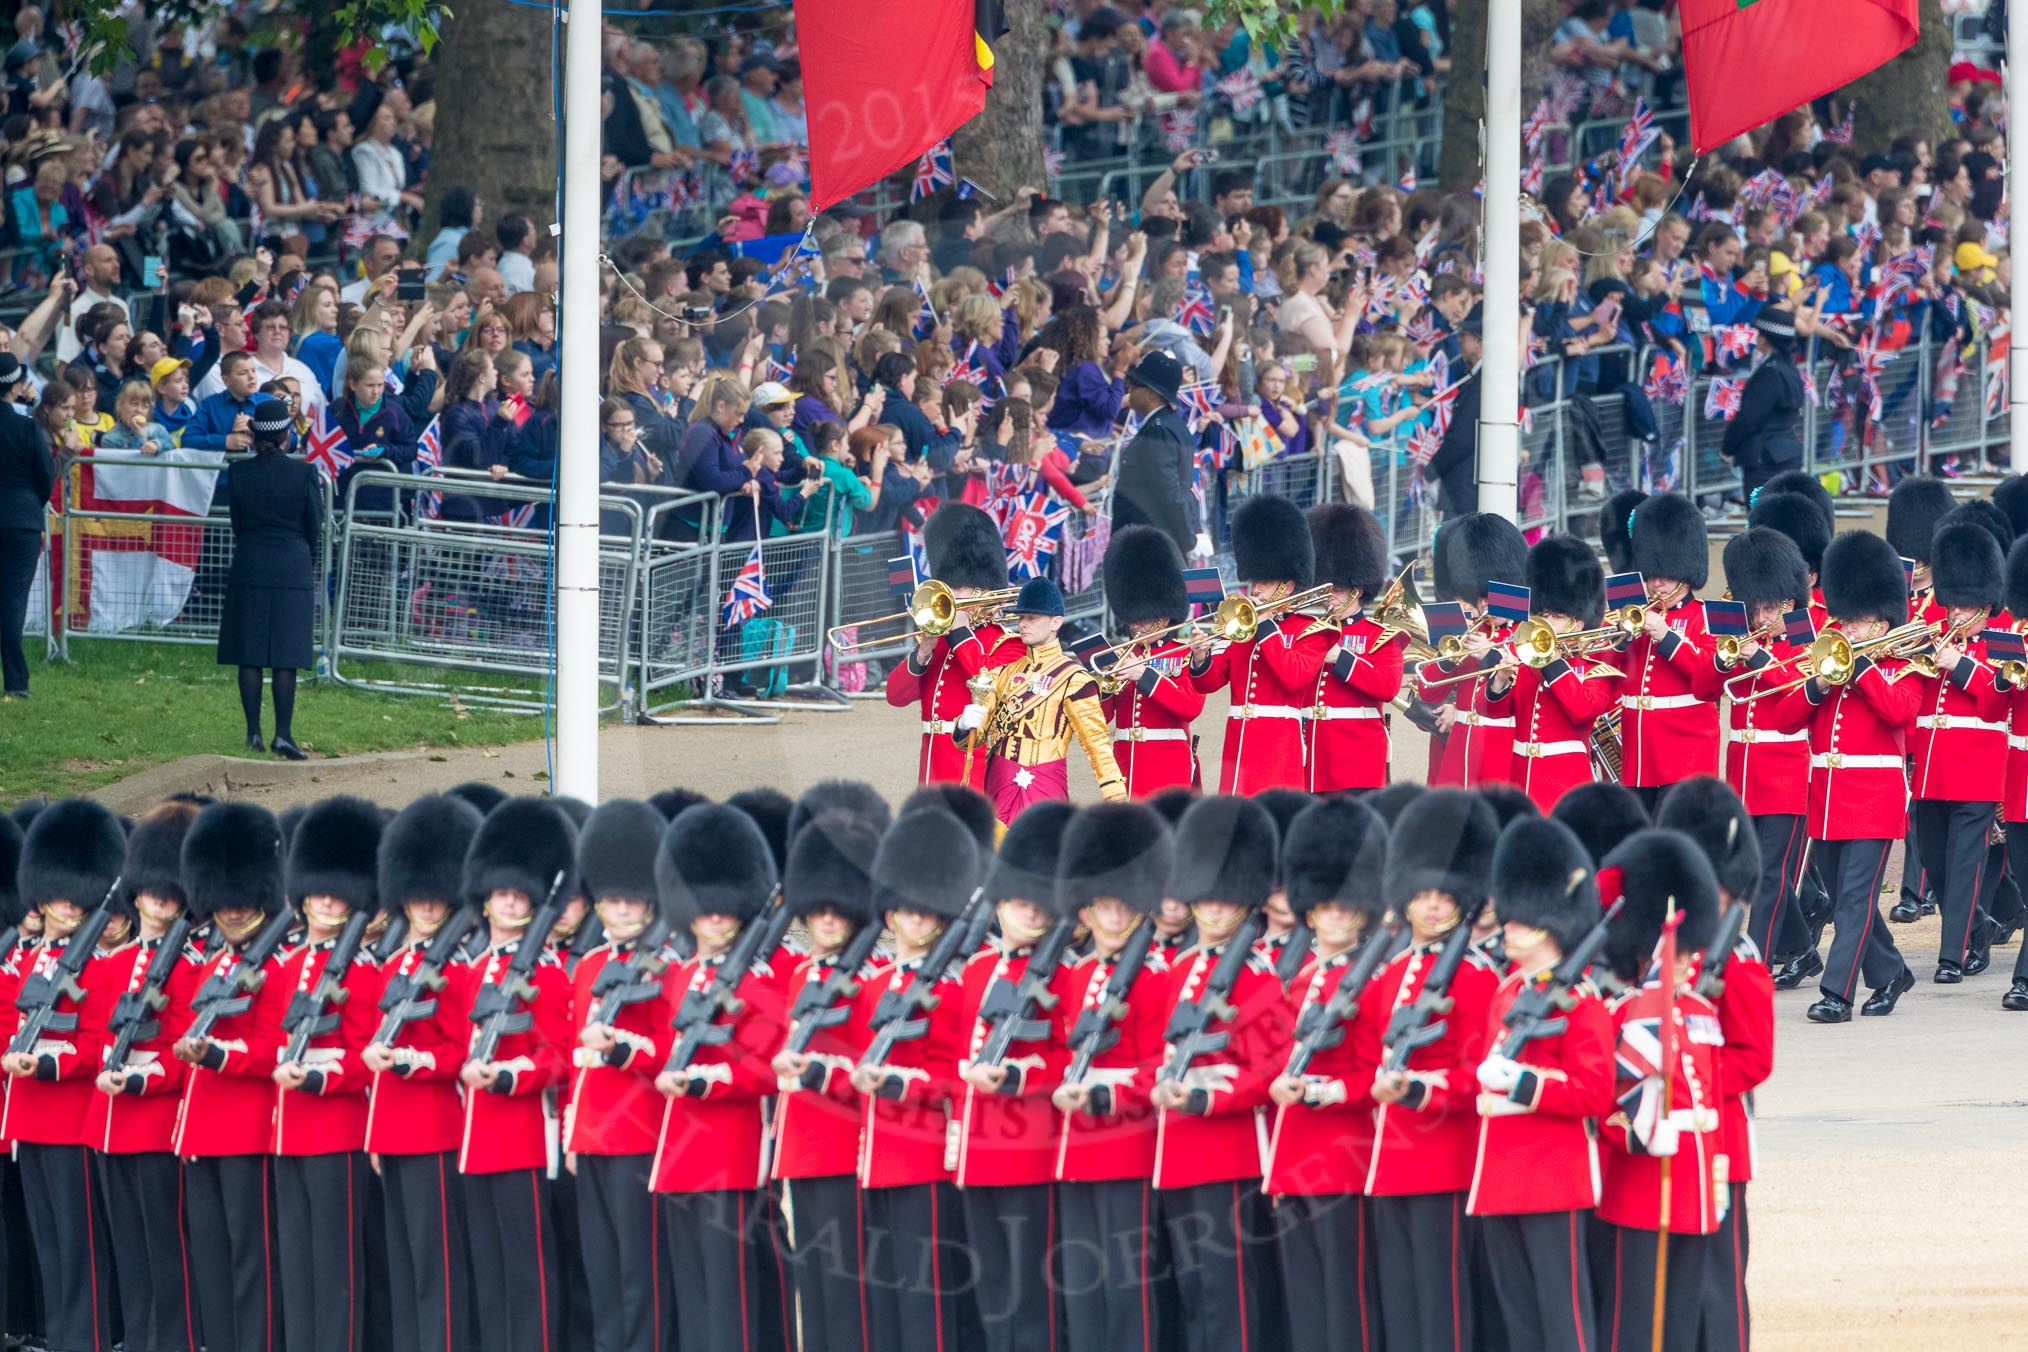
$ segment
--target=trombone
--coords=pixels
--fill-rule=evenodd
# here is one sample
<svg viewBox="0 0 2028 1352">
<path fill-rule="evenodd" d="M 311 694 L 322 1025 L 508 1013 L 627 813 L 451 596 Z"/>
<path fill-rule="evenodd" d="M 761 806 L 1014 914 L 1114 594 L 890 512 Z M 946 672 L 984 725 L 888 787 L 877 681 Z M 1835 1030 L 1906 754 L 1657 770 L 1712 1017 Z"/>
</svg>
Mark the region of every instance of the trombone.
<svg viewBox="0 0 2028 1352">
<path fill-rule="evenodd" d="M 1982 619 L 1952 626 L 1941 635 L 1930 650 L 1911 654 L 1908 658 L 1911 668 L 1927 678 L 1935 679 L 1941 674 L 1934 653 L 1934 648 L 1950 644 L 1962 644 L 1968 639 L 1973 624 L 1983 624 Z"/>
<path fill-rule="evenodd" d="M 1718 640 L 1716 650 L 1719 660 L 1728 668 L 1737 664 L 1741 660 L 1746 644 L 1760 642 L 1772 636 L 1782 627 L 1781 622 L 1777 620 L 1752 630 L 1746 636 L 1726 635 Z"/>
<path fill-rule="evenodd" d="M 1475 681 L 1521 665 L 1537 668 L 1546 667 L 1559 656 L 1559 639 L 1555 631 L 1547 624 L 1531 617 L 1518 623 L 1513 632 L 1514 656 L 1506 657 L 1487 668 L 1422 683 L 1422 688 L 1426 690 Z"/>
<path fill-rule="evenodd" d="M 1778 686 L 1755 692 L 1734 702 L 1744 704 L 1772 695 L 1789 693 L 1813 679 L 1824 685 L 1841 686 L 1853 680 L 1857 659 L 1862 656 L 1878 657 L 1907 656 L 1903 649 L 1933 644 L 1942 634 L 1944 627 L 1940 622 L 1916 622 L 1900 626 L 1875 638 L 1854 643 L 1838 630 L 1829 630 L 1815 640 L 1801 659 L 1804 675 Z"/>
<path fill-rule="evenodd" d="M 1168 636 L 1196 629 L 1206 623 L 1213 637 L 1231 643 L 1242 642 L 1251 638 L 1262 620 L 1279 617 L 1326 599 L 1332 589 L 1329 584 L 1321 584 L 1276 601 L 1260 604 L 1244 596 L 1227 596 L 1208 620 L 1188 620 L 1114 644 L 1093 654 L 1092 665 L 1109 655 L 1118 661 L 1139 645 L 1151 645 L 1147 657 L 1156 657 L 1152 645 Z"/>
<path fill-rule="evenodd" d="M 908 608 L 848 625 L 835 626 L 827 631 L 826 639 L 836 653 L 845 654 L 899 642 L 911 637 L 941 637 L 957 627 L 960 616 L 968 612 L 1002 607 L 1013 602 L 1019 591 L 1011 588 L 960 598 L 942 581 L 930 579 L 918 585 L 911 595 Z M 847 631 L 890 622 L 900 619 L 910 620 L 911 632 L 874 638 L 859 638 L 851 642 L 841 642 L 839 636 Z"/>
</svg>

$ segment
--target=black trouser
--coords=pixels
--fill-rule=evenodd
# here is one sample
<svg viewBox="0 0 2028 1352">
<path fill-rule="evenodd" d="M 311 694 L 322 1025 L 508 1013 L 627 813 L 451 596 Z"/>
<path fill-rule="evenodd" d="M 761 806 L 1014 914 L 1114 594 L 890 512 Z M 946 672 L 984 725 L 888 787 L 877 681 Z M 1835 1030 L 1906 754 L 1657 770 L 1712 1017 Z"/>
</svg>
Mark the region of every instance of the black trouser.
<svg viewBox="0 0 2028 1352">
<path fill-rule="evenodd" d="M 1996 802 L 1964 802 L 1918 799 L 1912 805 L 1924 857 L 1924 871 L 1933 878 L 1941 912 L 1939 961 L 1962 964 L 1982 918 L 1978 903 L 1984 880 L 1987 853 L 1986 840 L 1995 812 Z"/>
<path fill-rule="evenodd" d="M 192 1282 L 205 1352 L 269 1352 L 279 1341 L 278 1291 L 274 1279 L 272 1171 L 270 1158 L 261 1154 L 194 1158 L 185 1164 L 185 1212 L 192 1258 Z"/>
<path fill-rule="evenodd" d="M 355 1352 L 363 1346 L 362 1244 L 366 1158 L 359 1151 L 277 1157 L 274 1165 L 277 1230 L 277 1259 L 285 1343 L 289 1352 Z"/>
<path fill-rule="evenodd" d="M 548 1352 L 556 1346 L 562 1310 L 556 1239 L 550 1214 L 549 1181 L 542 1170 L 531 1168 L 462 1176 L 478 1332 L 478 1346 L 486 1352 Z"/>
<path fill-rule="evenodd" d="M 1812 948 L 1798 890 L 1809 845 L 1802 815 L 1768 814 L 1752 818 L 1759 846 L 1761 867 L 1758 889 L 1751 908 L 1750 937 L 1771 967 Z"/>
<path fill-rule="evenodd" d="M 590 1289 L 590 1311 L 596 1352 L 657 1352 L 661 1345 L 662 1279 L 656 1206 L 650 1187 L 651 1154 L 599 1155 L 579 1153 L 575 1178 L 576 1220 L 583 1267 Z"/>
<path fill-rule="evenodd" d="M 862 1199 L 863 1253 L 873 1346 L 883 1352 L 940 1352 L 965 1346 L 967 1337 L 976 1337 L 977 1318 L 971 1297 L 973 1262 L 965 1242 L 963 1220 L 956 1189 L 946 1182 L 865 1189 Z"/>
<path fill-rule="evenodd" d="M 550 1183 L 549 1207 L 557 1248 L 557 1281 L 560 1292 L 559 1345 L 562 1352 L 595 1352 L 596 1346 L 592 1301 L 580 1227 L 580 1208 L 577 1176 L 567 1169 L 560 1169 Z"/>
<path fill-rule="evenodd" d="M 1657 1232 L 1607 1224 L 1608 1248 L 1598 1266 L 1598 1332 L 1603 1340 L 1598 1346 L 1616 1352 L 1650 1352 L 1656 1292 Z M 1671 1234 L 1668 1241 L 1667 1288 L 1663 1301 L 1663 1352 L 1696 1352 L 1713 1244 L 1710 1236 Z"/>
<path fill-rule="evenodd" d="M 413 1155 L 381 1154 L 384 1228 L 394 1345 L 398 1352 L 462 1352 L 472 1346 L 473 1324 L 470 1295 L 469 1246 L 462 1189 L 459 1184 L 453 1151 Z"/>
<path fill-rule="evenodd" d="M 787 1352 L 793 1345 L 790 1314 L 785 1298 L 785 1265 L 781 1250 L 778 1211 L 770 1194 L 762 1190 L 726 1190 L 656 1194 L 662 1212 L 664 1248 L 675 1298 L 673 1352 Z"/>
<path fill-rule="evenodd" d="M 1391 1348 L 1425 1349 L 1429 1352 L 1461 1352 L 1472 1345 L 1469 1259 L 1464 1215 L 1465 1193 L 1456 1192 L 1420 1195 L 1374 1197 L 1369 1202 L 1385 1345 Z"/>
<path fill-rule="evenodd" d="M 1745 1278 L 1749 1254 L 1749 1229 L 1746 1209 L 1747 1183 L 1729 1183 L 1730 1206 L 1726 1216 L 1712 1239 L 1712 1252 L 1708 1262 L 1706 1296 L 1703 1305 L 1700 1352 L 1744 1352 L 1750 1345 L 1750 1312 Z"/>
<path fill-rule="evenodd" d="M 21 693 L 29 690 L 29 674 L 23 643 L 27 605 L 41 555 L 43 536 L 40 530 L 0 529 L 0 677 L 0 689 L 7 693 Z"/>
<path fill-rule="evenodd" d="M 1587 1213 L 1572 1211 L 1483 1216 L 1477 1220 L 1486 1261 L 1508 1347 L 1515 1352 L 1589 1352 L 1597 1347 L 1594 1318 L 1596 1307 L 1586 1249 Z"/>
<path fill-rule="evenodd" d="M 1280 1269 L 1287 1307 L 1292 1311 L 1289 1347 L 1295 1352 L 1371 1352 L 1382 1344 L 1367 1199 L 1357 1194 L 1282 1196 L 1277 1204 Z"/>
<path fill-rule="evenodd" d="M 28 1215 L 28 1237 L 35 1247 L 44 1317 L 43 1344 L 52 1352 L 109 1352 L 113 1344 L 110 1253 L 103 1204 L 90 1152 L 83 1145 L 55 1145 L 20 1142 L 17 1149 Z"/>
<path fill-rule="evenodd" d="M 1928 856 L 1921 837 L 1921 819 L 1912 802 L 1904 842 L 1904 865 L 1900 882 L 1900 901 L 1916 906 L 1925 898 L 1935 898 L 1935 878 L 1929 871 L 1927 862 Z"/>
<path fill-rule="evenodd" d="M 988 1352 L 1051 1352 L 1058 1344 L 1059 1322 L 1050 1265 L 1055 1242 L 1055 1190 L 1052 1183 L 1010 1186 L 980 1186 L 961 1189 L 968 1237 L 977 1261 L 977 1299 Z"/>
<path fill-rule="evenodd" d="M 863 1221 L 857 1180 L 851 1175 L 792 1179 L 787 1182 L 791 1228 L 791 1270 L 799 1316 L 802 1352 L 865 1352 L 872 1346 L 860 1251 Z"/>
<path fill-rule="evenodd" d="M 1179 1298 L 1183 1346 L 1191 1352 L 1249 1352 L 1263 1347 L 1264 1299 L 1261 1250 L 1273 1243 L 1271 1236 L 1259 1232 L 1257 1212 L 1248 1205 L 1248 1194 L 1258 1194 L 1257 1178 L 1156 1190 L 1157 1213 L 1166 1232 Z"/>
<path fill-rule="evenodd" d="M 1153 1251 L 1154 1193 L 1145 1178 L 1086 1182 L 1068 1182 L 1058 1185 L 1059 1225 L 1058 1274 L 1065 1312 L 1064 1343 L 1070 1352 L 1154 1352 L 1161 1333 L 1160 1287 L 1165 1285 Z"/>
<path fill-rule="evenodd" d="M 175 1157 L 165 1152 L 102 1154 L 99 1158 L 107 1215 L 119 1217 L 119 1224 L 108 1227 L 125 1352 L 195 1352 L 199 1343 L 188 1298 L 189 1261 L 183 1223 L 183 1173 Z"/>
<path fill-rule="evenodd" d="M 39 1294 L 33 1248 L 29 1238 L 27 1214 L 19 1171 L 8 1153 L 0 1150 L 0 1337 L 29 1335 L 40 1330 Z"/>
<path fill-rule="evenodd" d="M 1905 966 L 1879 908 L 1879 888 L 1891 847 L 1890 839 L 1814 840 L 1812 852 L 1820 858 L 1832 901 L 1834 934 L 1820 985 L 1822 992 L 1852 1002 L 1862 976 L 1869 988 L 1880 989 L 1896 978 Z"/>
</svg>

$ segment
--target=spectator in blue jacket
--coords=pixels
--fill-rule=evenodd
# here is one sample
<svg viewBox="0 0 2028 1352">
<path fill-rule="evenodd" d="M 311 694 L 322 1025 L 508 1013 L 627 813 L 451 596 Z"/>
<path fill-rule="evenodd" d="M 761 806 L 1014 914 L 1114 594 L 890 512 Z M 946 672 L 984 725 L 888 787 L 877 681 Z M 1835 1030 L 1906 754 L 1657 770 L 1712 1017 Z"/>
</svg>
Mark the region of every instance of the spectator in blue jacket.
<svg viewBox="0 0 2028 1352">
<path fill-rule="evenodd" d="M 734 375 L 718 375 L 707 380 L 697 391 L 699 415 L 690 423 L 684 435 L 673 472 L 675 486 L 692 492 L 716 494 L 723 498 L 746 491 L 749 481 L 737 441 L 751 403 L 749 391 Z M 697 540 L 702 533 L 705 512 L 696 507 L 671 513 L 677 520 L 678 539 Z"/>
<path fill-rule="evenodd" d="M 400 401 L 389 391 L 386 368 L 370 361 L 348 362 L 342 394 L 331 405 L 330 412 L 337 429 L 345 434 L 353 460 L 341 474 L 336 489 L 337 501 L 346 502 L 349 482 L 359 474 L 373 469 L 410 473 L 417 454 L 416 431 Z M 366 488 L 350 501 L 362 512 L 386 512 L 393 507 L 393 494 L 388 488 Z"/>
<path fill-rule="evenodd" d="M 251 447 L 251 414 L 260 378 L 250 352 L 228 352 L 218 364 L 226 389 L 201 401 L 183 431 L 182 446 L 200 450 L 245 451 Z"/>
<path fill-rule="evenodd" d="M 963 434 L 955 429 L 940 432 L 916 405 L 914 399 L 916 376 L 913 357 L 903 352 L 890 352 L 879 358 L 874 365 L 873 380 L 884 392 L 881 419 L 901 431 L 909 461 L 927 460 L 933 472 L 939 475 L 948 473 L 962 445 Z"/>
<path fill-rule="evenodd" d="M 1124 364 L 1109 351 L 1108 336 L 1097 310 L 1087 305 L 1072 305 L 1058 312 L 1037 338 L 1036 345 L 1058 351 L 1061 382 L 1046 425 L 1060 434 L 1059 442 L 1070 441 L 1065 449 L 1074 453 L 1079 441 L 1109 436 L 1125 395 Z"/>
</svg>

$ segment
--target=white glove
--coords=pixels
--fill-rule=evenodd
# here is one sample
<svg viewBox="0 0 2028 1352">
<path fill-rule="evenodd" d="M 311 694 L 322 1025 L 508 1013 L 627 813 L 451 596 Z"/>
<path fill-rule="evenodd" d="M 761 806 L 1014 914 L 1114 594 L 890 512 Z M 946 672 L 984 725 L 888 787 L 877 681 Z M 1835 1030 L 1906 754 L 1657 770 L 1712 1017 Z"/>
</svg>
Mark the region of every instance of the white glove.
<svg viewBox="0 0 2028 1352">
<path fill-rule="evenodd" d="M 986 718 L 986 708 L 978 704 L 968 704 L 961 712 L 956 722 L 956 727 L 959 733 L 969 733 L 982 726 Z"/>
<path fill-rule="evenodd" d="M 1521 1067 L 1514 1061 L 1502 1055 L 1490 1055 L 1480 1063 L 1477 1069 L 1477 1079 L 1480 1086 L 1487 1091 L 1496 1094 L 1507 1094 L 1518 1082 Z"/>
<path fill-rule="evenodd" d="M 1211 557 L 1215 552 L 1212 540 L 1209 534 L 1204 532 L 1199 532 L 1195 537 L 1191 552 L 1191 557 Z"/>
<path fill-rule="evenodd" d="M 1645 1143 L 1645 1150 L 1648 1155 L 1654 1157 L 1670 1157 L 1678 1153 L 1680 1133 L 1680 1128 L 1671 1122 L 1662 1121 L 1655 1126 L 1650 1137 Z"/>
</svg>

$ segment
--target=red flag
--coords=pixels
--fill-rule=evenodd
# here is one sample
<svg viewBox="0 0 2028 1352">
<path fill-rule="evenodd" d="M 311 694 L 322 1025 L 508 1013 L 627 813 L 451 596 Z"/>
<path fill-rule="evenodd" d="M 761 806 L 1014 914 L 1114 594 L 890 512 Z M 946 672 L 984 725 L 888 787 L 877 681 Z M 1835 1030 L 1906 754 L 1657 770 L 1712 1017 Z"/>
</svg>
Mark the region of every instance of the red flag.
<svg viewBox="0 0 2028 1352">
<path fill-rule="evenodd" d="M 1861 77 L 1914 44 L 1918 36 L 1918 0 L 1681 0 L 1680 8 L 1693 149 L 1698 155 Z"/>
<path fill-rule="evenodd" d="M 916 160 L 981 110 L 991 81 L 991 52 L 979 30 L 980 15 L 973 0 L 794 0 L 808 117 L 813 209 L 822 210 Z"/>
</svg>

